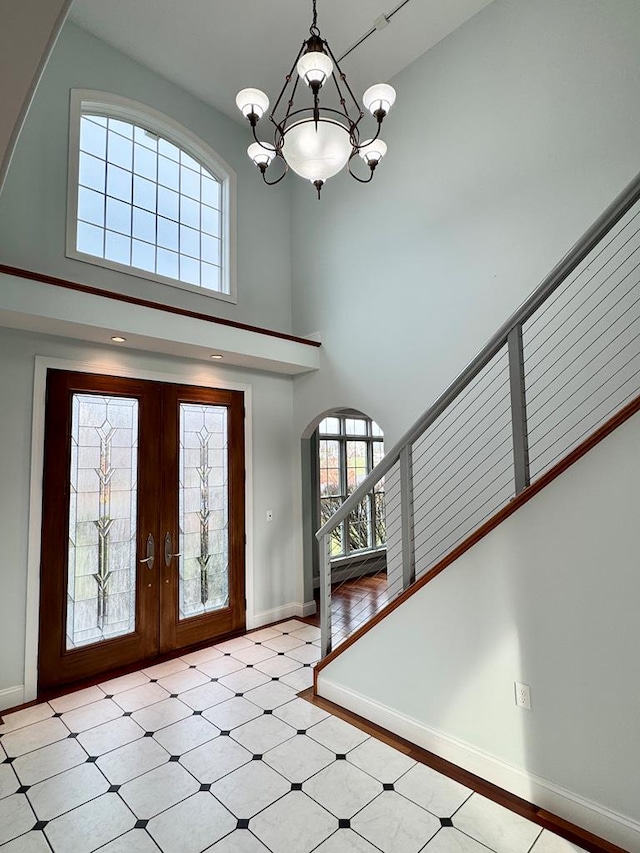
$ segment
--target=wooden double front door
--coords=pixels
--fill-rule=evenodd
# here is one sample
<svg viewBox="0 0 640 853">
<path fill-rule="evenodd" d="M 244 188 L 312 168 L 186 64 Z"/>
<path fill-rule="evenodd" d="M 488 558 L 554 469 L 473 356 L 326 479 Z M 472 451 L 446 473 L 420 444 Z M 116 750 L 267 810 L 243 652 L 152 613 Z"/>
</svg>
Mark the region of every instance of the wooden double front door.
<svg viewBox="0 0 640 853">
<path fill-rule="evenodd" d="M 39 689 L 71 683 L 179 648 L 193 645 L 245 627 L 244 563 L 245 537 L 244 500 L 244 413 L 242 392 L 229 391 L 51 370 L 47 382 L 41 574 L 39 668 Z"/>
</svg>

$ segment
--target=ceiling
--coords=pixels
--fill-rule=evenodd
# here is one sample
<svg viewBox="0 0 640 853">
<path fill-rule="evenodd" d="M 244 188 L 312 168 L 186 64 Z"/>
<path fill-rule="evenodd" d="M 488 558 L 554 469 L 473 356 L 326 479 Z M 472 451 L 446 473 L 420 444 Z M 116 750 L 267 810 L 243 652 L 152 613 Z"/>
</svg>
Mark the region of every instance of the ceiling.
<svg viewBox="0 0 640 853">
<path fill-rule="evenodd" d="M 70 17 L 80 26 L 238 121 L 244 121 L 235 106 L 235 93 L 248 85 L 260 87 L 273 98 L 279 91 L 311 23 L 311 0 L 139 0 L 75 0 Z M 376 31 L 344 59 L 342 66 L 357 98 L 372 82 L 385 82 L 487 5 L 493 0 L 408 0 L 390 19 L 388 25 Z M 380 16 L 393 12 L 401 0 L 318 0 L 318 21 L 323 37 L 328 39 L 334 54 L 339 58 L 368 32 Z"/>
</svg>

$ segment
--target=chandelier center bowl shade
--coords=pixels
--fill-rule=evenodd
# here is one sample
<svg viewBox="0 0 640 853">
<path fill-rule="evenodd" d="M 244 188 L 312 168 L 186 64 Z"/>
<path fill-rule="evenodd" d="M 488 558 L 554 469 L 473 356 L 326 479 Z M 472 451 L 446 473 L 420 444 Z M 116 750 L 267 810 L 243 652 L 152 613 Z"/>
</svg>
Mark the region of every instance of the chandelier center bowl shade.
<svg viewBox="0 0 640 853">
<path fill-rule="evenodd" d="M 316 0 L 312 0 L 313 16 L 308 38 L 304 40 L 268 117 L 274 134 L 270 140 L 263 141 L 257 137 L 256 126 L 269 109 L 270 103 L 266 94 L 257 88 L 244 88 L 236 96 L 236 104 L 251 126 L 254 139 L 247 153 L 261 173 L 266 184 L 277 184 L 290 169 L 315 185 L 319 199 L 323 184 L 347 166 L 350 175 L 363 184 L 370 182 L 379 163 L 388 150 L 379 136 L 382 123 L 395 101 L 395 91 L 390 85 L 382 83 L 371 86 L 364 92 L 363 104 L 377 122 L 377 132 L 361 142 L 360 124 L 366 113 L 359 105 L 343 72 L 327 41 L 323 39 L 317 24 Z M 352 168 L 352 163 L 357 162 L 356 154 L 369 170 L 361 178 Z M 272 165 L 277 160 L 281 168 L 276 167 L 276 178 L 271 180 Z M 333 97 L 324 98 L 327 85 L 333 88 Z"/>
</svg>

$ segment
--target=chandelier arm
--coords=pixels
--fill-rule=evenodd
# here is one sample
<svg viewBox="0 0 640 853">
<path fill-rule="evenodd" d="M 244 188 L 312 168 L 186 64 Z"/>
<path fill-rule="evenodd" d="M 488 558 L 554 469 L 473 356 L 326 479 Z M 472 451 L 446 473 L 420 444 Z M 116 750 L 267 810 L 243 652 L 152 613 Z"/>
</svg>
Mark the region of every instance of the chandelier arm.
<svg viewBox="0 0 640 853">
<path fill-rule="evenodd" d="M 362 143 L 353 144 L 356 149 L 362 148 L 366 145 L 368 145 L 374 142 L 379 138 L 381 130 L 381 122 L 378 122 L 378 125 L 376 133 L 372 138 Z"/>
<path fill-rule="evenodd" d="M 348 92 L 357 111 L 361 112 L 359 104 L 351 88 L 345 75 L 340 66 L 337 59 L 333 53 L 329 44 L 325 40 L 325 46 L 328 53 L 334 64 L 335 68 L 333 75 L 339 92 L 339 87 L 337 81 L 338 76 L 343 82 Z M 338 75 L 335 74 L 337 69 Z"/>
<path fill-rule="evenodd" d="M 350 175 L 360 183 L 366 184 L 372 181 L 374 175 L 374 171 L 372 168 L 370 171 L 369 177 L 366 179 L 361 178 L 352 171 L 351 166 L 351 161 L 355 153 L 353 153 L 349 159 L 347 166 L 348 171 Z"/>
<path fill-rule="evenodd" d="M 273 120 L 274 115 L 277 110 L 289 84 L 294 75 L 298 61 L 302 55 L 306 47 L 306 40 L 303 42 L 289 73 L 285 78 L 285 82 L 280 92 L 269 117 Z M 292 98 L 297 86 L 297 74 L 296 76 L 296 82 L 293 89 Z"/>
<path fill-rule="evenodd" d="M 255 126 L 252 126 L 252 131 L 255 142 L 259 144 L 261 148 L 273 154 L 273 150 L 270 143 L 266 143 L 259 139 L 256 133 Z M 276 153 L 279 153 L 279 148 L 275 145 L 272 147 L 276 149 Z"/>
<path fill-rule="evenodd" d="M 272 181 L 267 180 L 266 175 L 266 170 L 262 172 L 262 176 L 264 183 L 269 186 L 273 186 L 279 183 L 285 177 L 289 170 L 288 164 L 286 162 L 282 156 L 282 159 L 285 167 L 283 172 L 276 180 Z"/>
</svg>

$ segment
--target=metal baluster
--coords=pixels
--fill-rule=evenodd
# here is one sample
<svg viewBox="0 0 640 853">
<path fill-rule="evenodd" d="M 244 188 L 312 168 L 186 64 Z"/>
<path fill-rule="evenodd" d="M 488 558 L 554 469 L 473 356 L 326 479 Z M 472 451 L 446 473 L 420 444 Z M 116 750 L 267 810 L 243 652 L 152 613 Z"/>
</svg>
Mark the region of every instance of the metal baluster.
<svg viewBox="0 0 640 853">
<path fill-rule="evenodd" d="M 332 646 L 331 592 L 331 568 L 330 561 L 331 533 L 327 533 L 320 538 L 320 617 L 321 639 L 321 653 L 322 659 L 331 652 Z"/>
<path fill-rule="evenodd" d="M 401 508 L 401 534 L 403 581 L 403 589 L 407 589 L 415 580 L 415 552 L 414 529 L 413 492 L 413 477 L 412 446 L 408 444 L 402 448 L 399 456 L 400 474 Z"/>
<path fill-rule="evenodd" d="M 529 456 L 526 405 L 526 394 L 523 345 L 522 324 L 518 324 L 509 332 L 507 340 L 508 346 L 512 424 L 514 464 L 515 494 L 520 494 L 530 483 Z"/>
</svg>

